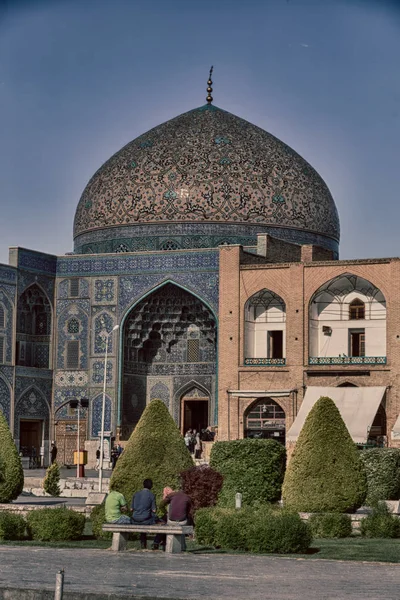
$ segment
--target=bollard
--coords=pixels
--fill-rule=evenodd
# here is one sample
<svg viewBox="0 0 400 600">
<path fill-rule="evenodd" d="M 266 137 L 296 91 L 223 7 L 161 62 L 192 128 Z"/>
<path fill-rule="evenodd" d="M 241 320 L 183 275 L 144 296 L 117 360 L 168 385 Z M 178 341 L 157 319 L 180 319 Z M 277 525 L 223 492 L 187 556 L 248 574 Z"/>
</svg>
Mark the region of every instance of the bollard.
<svg viewBox="0 0 400 600">
<path fill-rule="evenodd" d="M 54 600 L 63 600 L 63 596 L 64 578 L 64 571 L 63 569 L 56 573 L 56 584 Z"/>
<path fill-rule="evenodd" d="M 235 496 L 235 508 L 237 509 L 241 509 L 242 505 L 242 495 L 239 491 Z"/>
</svg>

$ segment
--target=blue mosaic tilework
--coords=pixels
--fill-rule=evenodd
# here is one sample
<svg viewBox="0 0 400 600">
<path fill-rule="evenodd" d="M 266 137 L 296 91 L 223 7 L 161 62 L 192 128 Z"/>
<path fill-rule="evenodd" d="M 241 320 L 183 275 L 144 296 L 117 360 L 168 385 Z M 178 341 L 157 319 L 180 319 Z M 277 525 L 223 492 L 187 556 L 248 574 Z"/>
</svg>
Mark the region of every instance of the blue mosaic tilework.
<svg viewBox="0 0 400 600">
<path fill-rule="evenodd" d="M 142 297 L 147 292 L 153 289 L 164 282 L 170 281 L 179 284 L 187 290 L 194 293 L 201 299 L 208 303 L 215 313 L 218 314 L 218 292 L 219 278 L 218 273 L 216 273 L 196 271 L 187 273 L 172 273 L 168 276 L 158 275 L 154 275 L 128 276 L 120 278 L 119 307 L 121 316 L 126 307 L 130 306 Z"/>
<path fill-rule="evenodd" d="M 54 399 L 54 403 L 56 408 L 58 409 L 64 404 L 72 400 L 84 398 L 89 398 L 89 391 L 87 386 L 78 386 L 73 388 L 57 387 L 55 388 Z"/>
<path fill-rule="evenodd" d="M 169 410 L 170 402 L 170 392 L 168 388 L 164 383 L 159 382 L 152 386 L 150 393 L 150 400 L 157 399 L 161 399 Z"/>
<path fill-rule="evenodd" d="M 219 251 L 204 251 L 194 252 L 168 252 L 152 254 L 119 255 L 115 256 L 77 257 L 60 257 L 58 261 L 58 275 L 80 275 L 84 276 L 91 275 L 123 274 L 125 273 L 134 274 L 167 272 L 183 272 L 195 270 L 212 271 L 218 271 L 219 263 Z"/>
<path fill-rule="evenodd" d="M 104 361 L 97 361 L 92 364 L 92 374 L 91 381 L 95 384 L 99 384 L 103 385 L 104 379 Z M 109 359 L 107 362 L 107 366 L 106 383 L 111 385 L 113 378 L 113 364 Z"/>
<path fill-rule="evenodd" d="M 33 367 L 15 366 L 17 378 L 31 378 L 35 380 L 38 379 L 46 379 L 52 381 L 53 375 L 53 371 L 50 369 L 38 369 Z"/>
<path fill-rule="evenodd" d="M 21 269 L 27 269 L 35 272 L 55 275 L 57 268 L 57 258 L 56 256 L 20 248 L 18 248 L 18 267 Z"/>
<path fill-rule="evenodd" d="M 65 279 L 58 283 L 58 299 L 66 299 L 70 297 L 70 279 Z M 89 289 L 89 280 L 81 278 L 79 282 L 79 294 L 78 298 L 87 298 L 90 296 Z"/>
<path fill-rule="evenodd" d="M 107 341 L 101 334 L 105 330 L 109 333 L 111 332 L 114 326 L 115 322 L 112 316 L 110 316 L 107 312 L 103 311 L 102 313 L 95 317 L 94 322 L 94 354 L 104 354 L 105 352 Z M 112 355 L 113 349 L 113 343 L 114 345 L 113 335 L 108 336 L 108 353 Z"/>
<path fill-rule="evenodd" d="M 47 440 L 49 436 L 49 429 L 50 407 L 51 400 L 35 385 L 32 385 L 20 396 L 15 406 L 15 418 L 14 423 L 15 431 L 19 433 L 19 422 L 21 418 L 28 419 L 44 419 L 45 429 L 44 436 Z"/>
<path fill-rule="evenodd" d="M 10 420 L 11 398 L 10 389 L 5 380 L 0 376 L 0 411 L 2 412 L 8 423 L 10 426 Z"/>
<path fill-rule="evenodd" d="M 88 375 L 86 371 L 69 371 L 56 371 L 54 379 L 55 385 L 58 387 L 67 387 L 84 386 L 88 384 Z"/>
<path fill-rule="evenodd" d="M 55 419 L 72 420 L 77 420 L 77 410 L 70 410 L 68 403 L 61 405 L 56 411 L 55 414 Z M 88 415 L 88 409 L 84 408 L 80 408 L 80 419 L 87 419 Z M 78 397 L 79 400 L 82 397 Z"/>
<path fill-rule="evenodd" d="M 12 286 L 7 286 L 3 284 L 0 284 L 0 304 L 4 306 L 5 312 L 5 328 L 0 328 L 0 335 L 5 337 L 5 363 L 12 363 L 13 330 L 13 305 L 14 295 L 10 295 L 10 288 L 13 289 Z"/>
<path fill-rule="evenodd" d="M 41 369 L 31 369 L 32 376 L 29 377 L 21 376 L 20 375 L 19 367 L 16 367 L 16 382 L 15 397 L 18 399 L 29 388 L 34 387 L 38 389 L 43 395 L 46 399 L 50 405 L 51 404 L 52 388 L 53 383 L 52 379 L 41 377 Z"/>
<path fill-rule="evenodd" d="M 88 355 L 88 327 L 89 319 L 88 315 L 89 309 L 89 302 L 85 300 L 78 300 L 74 302 L 62 300 L 57 302 L 58 320 L 58 336 L 57 359 L 57 368 L 63 370 L 66 366 L 66 358 L 65 354 L 66 350 L 66 342 L 70 340 L 78 340 L 80 344 L 79 370 L 87 369 Z M 72 317 L 80 321 L 80 328 L 79 333 L 75 334 L 68 333 L 67 325 L 68 321 Z M 64 304 L 67 303 L 61 315 L 59 311 Z"/>
<path fill-rule="evenodd" d="M 103 396 L 104 395 L 100 394 L 94 398 L 91 404 L 91 409 L 92 413 L 91 418 L 91 433 L 92 437 L 97 437 L 101 430 L 102 410 L 102 406 Z M 111 411 L 112 403 L 110 397 L 106 394 L 104 425 L 104 431 L 111 431 L 112 424 L 111 415 L 112 409 Z"/>
<path fill-rule="evenodd" d="M 15 283 L 17 280 L 17 269 L 13 267 L 1 264 L 0 265 L 0 280 L 1 282 L 10 283 Z"/>
<path fill-rule="evenodd" d="M 47 296 L 49 301 L 52 306 L 54 305 L 54 300 L 55 278 L 43 275 L 39 275 L 34 272 L 24 271 L 18 270 L 18 294 L 20 295 L 32 284 L 36 283 L 43 289 Z"/>
<path fill-rule="evenodd" d="M 0 366 L 0 376 L 3 376 L 4 379 L 7 380 L 11 387 L 12 388 L 14 384 L 13 378 L 14 376 L 14 367 L 10 366 Z"/>
<path fill-rule="evenodd" d="M 94 281 L 94 303 L 112 303 L 115 299 L 115 283 L 113 279 L 99 279 Z"/>
</svg>

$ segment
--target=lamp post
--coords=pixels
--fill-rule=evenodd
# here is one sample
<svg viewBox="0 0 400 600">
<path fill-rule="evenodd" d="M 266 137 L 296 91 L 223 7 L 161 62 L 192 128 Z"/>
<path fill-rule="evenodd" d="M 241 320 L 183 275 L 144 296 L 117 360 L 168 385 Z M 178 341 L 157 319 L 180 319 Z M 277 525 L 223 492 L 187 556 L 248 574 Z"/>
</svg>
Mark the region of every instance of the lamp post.
<svg viewBox="0 0 400 600">
<path fill-rule="evenodd" d="M 89 400 L 86 398 L 82 398 L 78 400 L 72 400 L 69 402 L 71 409 L 77 409 L 78 422 L 77 431 L 77 473 L 76 477 L 79 478 L 80 476 L 79 472 L 80 462 L 79 458 L 80 456 L 80 408 L 88 408 L 89 404 Z"/>
<path fill-rule="evenodd" d="M 105 339 L 106 346 L 104 366 L 103 385 L 102 410 L 101 422 L 100 445 L 100 452 L 99 475 L 99 492 L 102 493 L 103 469 L 103 463 L 104 441 L 105 410 L 106 388 L 107 365 L 108 355 L 108 348 L 109 338 L 113 333 L 119 329 L 119 325 L 115 325 L 111 331 L 109 332 L 104 331 L 102 334 L 103 339 Z"/>
</svg>

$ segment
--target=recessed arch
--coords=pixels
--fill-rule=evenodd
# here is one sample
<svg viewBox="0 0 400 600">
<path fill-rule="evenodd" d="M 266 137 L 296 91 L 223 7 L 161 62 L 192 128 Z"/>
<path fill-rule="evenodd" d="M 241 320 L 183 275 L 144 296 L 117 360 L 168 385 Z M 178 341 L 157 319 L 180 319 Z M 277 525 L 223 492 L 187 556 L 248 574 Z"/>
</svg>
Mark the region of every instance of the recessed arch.
<svg viewBox="0 0 400 600">
<path fill-rule="evenodd" d="M 267 397 L 258 398 L 247 408 L 244 414 L 244 437 L 260 439 L 274 439 L 285 445 L 286 425 L 286 416 L 284 408 L 273 398 L 266 396 Z"/>
<path fill-rule="evenodd" d="M 283 299 L 277 294 L 271 290 L 264 288 L 251 296 L 246 302 L 244 309 L 245 335 L 245 344 L 244 348 L 245 360 L 245 364 L 264 364 L 281 365 L 285 364 L 286 350 L 286 305 Z"/>
<path fill-rule="evenodd" d="M 17 313 L 16 344 L 16 365 L 48 369 L 50 366 L 50 351 L 53 311 L 51 303 L 47 294 L 41 285 L 36 282 L 26 287 L 22 293 L 18 296 Z"/>
</svg>

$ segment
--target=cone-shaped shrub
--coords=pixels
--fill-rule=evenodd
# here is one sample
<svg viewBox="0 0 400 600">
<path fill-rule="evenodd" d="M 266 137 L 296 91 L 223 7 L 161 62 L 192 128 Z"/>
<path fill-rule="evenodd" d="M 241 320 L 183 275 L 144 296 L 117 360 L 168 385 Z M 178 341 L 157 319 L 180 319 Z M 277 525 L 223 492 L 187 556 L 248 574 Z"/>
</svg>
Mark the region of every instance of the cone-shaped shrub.
<svg viewBox="0 0 400 600">
<path fill-rule="evenodd" d="M 352 512 L 361 506 L 365 498 L 367 489 L 365 471 L 356 446 L 353 442 L 337 407 L 330 398 L 322 397 L 316 403 L 310 412 L 300 433 L 285 475 L 282 495 L 285 506 L 296 511 L 313 512 Z"/>
<path fill-rule="evenodd" d="M 22 493 L 24 478 L 21 461 L 6 420 L 0 410 L 0 467 L 1 471 L 0 480 L 0 503 L 8 503 L 15 499 Z"/>
<path fill-rule="evenodd" d="M 44 491 L 52 496 L 60 496 L 61 492 L 59 487 L 60 475 L 60 470 L 58 465 L 55 461 L 54 463 L 50 465 L 47 469 L 45 478 L 43 482 L 43 487 Z"/>
<path fill-rule="evenodd" d="M 129 504 L 134 493 L 142 488 L 144 479 L 149 478 L 153 480 L 154 487 L 152 491 L 156 494 L 158 502 L 162 499 L 162 490 L 166 486 L 176 489 L 179 482 L 179 474 L 193 465 L 193 461 L 185 445 L 184 440 L 164 403 L 160 400 L 154 399 L 147 406 L 116 464 L 110 483 L 110 489 L 120 491 Z"/>
</svg>

